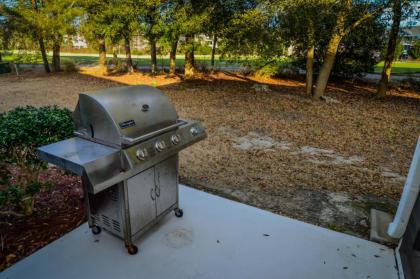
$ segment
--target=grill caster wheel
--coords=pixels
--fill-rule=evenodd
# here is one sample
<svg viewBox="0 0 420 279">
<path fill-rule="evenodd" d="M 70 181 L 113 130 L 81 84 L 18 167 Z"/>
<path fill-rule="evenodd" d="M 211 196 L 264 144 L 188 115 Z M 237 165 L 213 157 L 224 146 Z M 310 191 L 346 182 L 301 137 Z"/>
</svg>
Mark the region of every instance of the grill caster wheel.
<svg viewBox="0 0 420 279">
<path fill-rule="evenodd" d="M 97 226 L 93 226 L 91 229 L 92 233 L 95 235 L 97 235 L 101 233 L 101 227 Z"/>
<path fill-rule="evenodd" d="M 138 247 L 132 244 L 128 245 L 126 245 L 127 250 L 130 255 L 134 255 L 138 253 Z"/>
<path fill-rule="evenodd" d="M 174 209 L 175 215 L 176 217 L 181 218 L 183 215 L 183 210 L 179 208 L 175 208 L 177 209 Z"/>
</svg>

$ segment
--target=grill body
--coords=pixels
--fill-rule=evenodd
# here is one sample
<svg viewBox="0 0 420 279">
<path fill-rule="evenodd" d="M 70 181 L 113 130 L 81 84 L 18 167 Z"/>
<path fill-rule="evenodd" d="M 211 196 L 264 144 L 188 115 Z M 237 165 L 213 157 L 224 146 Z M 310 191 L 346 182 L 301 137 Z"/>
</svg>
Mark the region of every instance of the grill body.
<svg viewBox="0 0 420 279">
<path fill-rule="evenodd" d="M 174 210 L 177 217 L 181 217 L 183 213 L 178 204 L 178 152 L 190 145 L 206 137 L 206 133 L 199 122 L 178 119 L 175 108 L 164 94 L 155 88 L 144 86 L 128 86 L 108 89 L 101 91 L 80 94 L 78 104 L 73 115 L 76 126 L 75 133 L 76 137 L 38 148 L 38 155 L 41 159 L 81 176 L 85 193 L 86 206 L 88 213 L 88 221 L 93 233 L 100 233 L 102 228 L 123 239 L 130 254 L 135 254 L 138 248 L 132 243 L 168 213 Z"/>
</svg>

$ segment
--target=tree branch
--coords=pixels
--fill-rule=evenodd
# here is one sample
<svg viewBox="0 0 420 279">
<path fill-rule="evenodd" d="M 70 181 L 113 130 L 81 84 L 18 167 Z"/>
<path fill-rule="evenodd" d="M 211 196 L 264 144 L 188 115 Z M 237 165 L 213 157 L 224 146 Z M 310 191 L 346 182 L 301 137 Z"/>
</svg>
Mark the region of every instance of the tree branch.
<svg viewBox="0 0 420 279">
<path fill-rule="evenodd" d="M 390 1 L 389 0 L 386 4 L 378 6 L 375 10 L 369 13 L 366 13 L 364 16 L 360 18 L 351 25 L 345 29 L 344 34 L 345 36 L 358 26 L 365 21 L 381 13 L 390 3 Z"/>
</svg>

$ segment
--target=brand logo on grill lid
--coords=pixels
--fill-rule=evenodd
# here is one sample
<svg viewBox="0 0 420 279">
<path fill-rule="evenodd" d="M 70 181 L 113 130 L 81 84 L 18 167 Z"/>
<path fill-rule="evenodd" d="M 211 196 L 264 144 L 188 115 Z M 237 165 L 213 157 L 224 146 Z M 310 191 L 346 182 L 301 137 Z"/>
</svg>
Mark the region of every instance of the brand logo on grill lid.
<svg viewBox="0 0 420 279">
<path fill-rule="evenodd" d="M 127 120 L 129 121 L 120 122 L 119 125 L 121 129 L 123 129 L 133 126 L 135 126 L 135 121 L 133 120 Z"/>
</svg>

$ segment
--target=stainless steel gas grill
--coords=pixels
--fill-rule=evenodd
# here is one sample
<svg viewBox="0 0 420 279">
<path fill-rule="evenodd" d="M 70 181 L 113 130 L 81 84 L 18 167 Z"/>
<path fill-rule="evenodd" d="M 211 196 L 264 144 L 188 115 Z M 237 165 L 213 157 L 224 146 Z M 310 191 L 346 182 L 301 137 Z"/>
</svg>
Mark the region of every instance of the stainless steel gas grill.
<svg viewBox="0 0 420 279">
<path fill-rule="evenodd" d="M 76 127 L 75 137 L 39 148 L 38 153 L 41 159 L 81 176 L 86 195 L 86 207 L 88 211 L 88 222 L 94 234 L 100 233 L 102 228 L 123 239 L 130 255 L 137 253 L 137 248 L 132 241 L 140 236 L 173 209 L 177 217 L 184 215 L 178 204 L 178 152 L 190 145 L 206 137 L 206 133 L 200 123 L 178 119 L 175 108 L 164 94 L 156 88 L 145 86 L 127 86 L 80 94 L 78 103 L 73 116 Z"/>
</svg>

